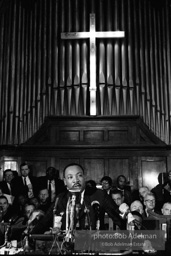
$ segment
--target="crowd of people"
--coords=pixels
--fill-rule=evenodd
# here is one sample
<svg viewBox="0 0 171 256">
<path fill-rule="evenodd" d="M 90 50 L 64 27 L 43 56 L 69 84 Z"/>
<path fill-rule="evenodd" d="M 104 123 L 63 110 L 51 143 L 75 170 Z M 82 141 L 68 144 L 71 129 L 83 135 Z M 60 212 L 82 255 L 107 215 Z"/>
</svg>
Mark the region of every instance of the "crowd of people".
<svg viewBox="0 0 171 256">
<path fill-rule="evenodd" d="M 5 224 L 10 222 L 11 226 L 10 235 L 10 239 L 21 240 L 24 233 L 28 231 L 32 234 L 46 234 L 49 232 L 56 232 L 56 227 L 53 226 L 54 214 L 61 216 L 61 229 L 65 231 L 67 223 L 67 218 L 66 213 L 67 203 L 73 192 L 76 192 L 76 204 L 75 227 L 79 229 L 99 229 L 104 230 L 109 228 L 105 222 L 106 214 L 113 222 L 113 230 L 124 230 L 128 228 L 128 222 L 126 215 L 130 212 L 133 217 L 135 229 L 156 229 L 156 226 L 152 226 L 152 221 L 147 220 L 153 218 L 156 220 L 156 216 L 171 216 L 171 171 L 159 175 L 159 184 L 151 190 L 147 187 L 141 187 L 135 191 L 131 190 L 124 175 L 118 175 L 115 186 L 114 187 L 112 177 L 105 176 L 100 180 L 101 188 L 97 188 L 97 183 L 93 180 L 85 181 L 85 174 L 82 166 L 74 163 L 66 166 L 63 171 L 63 180 L 59 178 L 59 171 L 53 167 L 49 167 L 46 171 L 46 175 L 39 177 L 30 176 L 30 170 L 29 165 L 25 162 L 20 165 L 20 175 L 16 172 L 9 169 L 4 170 L 4 179 L 0 183 L 0 243 L 3 244 L 4 240 L 4 229 Z"/>
</svg>

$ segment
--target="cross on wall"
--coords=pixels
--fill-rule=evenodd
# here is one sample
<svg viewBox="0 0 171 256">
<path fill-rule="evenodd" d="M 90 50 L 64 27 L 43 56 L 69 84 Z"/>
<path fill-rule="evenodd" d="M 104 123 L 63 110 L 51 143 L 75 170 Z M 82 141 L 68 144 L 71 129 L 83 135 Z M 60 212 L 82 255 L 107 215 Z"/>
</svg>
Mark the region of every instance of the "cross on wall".
<svg viewBox="0 0 171 256">
<path fill-rule="evenodd" d="M 96 38 L 123 38 L 125 35 L 124 31 L 96 31 L 95 14 L 91 12 L 90 17 L 90 28 L 88 32 L 87 31 L 83 32 L 65 32 L 61 33 L 61 39 L 89 39 L 90 49 L 90 88 L 89 86 L 90 94 L 90 115 L 96 115 L 96 92 L 97 88 L 96 83 Z"/>
</svg>

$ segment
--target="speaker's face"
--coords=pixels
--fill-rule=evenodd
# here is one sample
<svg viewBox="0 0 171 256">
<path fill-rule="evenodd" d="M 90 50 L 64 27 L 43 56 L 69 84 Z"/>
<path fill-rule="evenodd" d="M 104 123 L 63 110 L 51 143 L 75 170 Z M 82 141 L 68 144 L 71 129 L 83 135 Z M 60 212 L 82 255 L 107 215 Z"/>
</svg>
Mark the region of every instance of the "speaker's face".
<svg viewBox="0 0 171 256">
<path fill-rule="evenodd" d="M 69 166 L 65 171 L 65 173 L 64 182 L 67 187 L 68 190 L 78 190 L 82 191 L 83 190 L 85 186 L 85 182 L 83 170 L 78 166 L 74 165 L 73 166 Z"/>
</svg>

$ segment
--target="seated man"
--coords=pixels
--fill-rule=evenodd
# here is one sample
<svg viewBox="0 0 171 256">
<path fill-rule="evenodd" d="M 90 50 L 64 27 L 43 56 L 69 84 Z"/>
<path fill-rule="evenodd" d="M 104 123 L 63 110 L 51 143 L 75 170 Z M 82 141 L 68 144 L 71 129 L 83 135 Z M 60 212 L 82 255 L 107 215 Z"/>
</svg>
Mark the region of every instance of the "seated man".
<svg viewBox="0 0 171 256">
<path fill-rule="evenodd" d="M 138 200 L 136 200 L 132 202 L 130 206 L 130 211 L 137 211 L 141 214 L 143 214 L 144 211 L 142 203 Z"/>
<path fill-rule="evenodd" d="M 4 235 L 6 230 L 7 224 L 12 222 L 12 219 L 15 218 L 14 215 L 13 207 L 10 205 L 6 197 L 2 195 L 1 197 L 0 195 L 0 245 L 2 245 L 4 241 Z"/>
<path fill-rule="evenodd" d="M 143 205 L 144 203 L 144 198 L 148 192 L 150 192 L 149 188 L 146 186 L 142 186 L 144 187 L 140 187 L 139 190 L 139 199 L 142 203 Z"/>
<path fill-rule="evenodd" d="M 45 214 L 51 205 L 51 203 L 49 199 L 49 193 L 48 189 L 44 188 L 46 189 L 41 189 L 38 196 L 39 202 L 39 209 L 43 211 Z"/>
<path fill-rule="evenodd" d="M 116 205 L 109 195 L 100 190 L 91 195 L 86 195 L 85 190 L 84 169 L 78 164 L 73 163 L 65 167 L 63 172 L 64 178 L 64 182 L 67 187 L 68 191 L 60 194 L 55 203 L 49 210 L 46 215 L 35 227 L 31 232 L 35 234 L 42 233 L 50 229 L 53 225 L 53 211 L 55 211 L 57 215 L 62 216 L 62 229 L 65 230 L 67 229 L 66 225 L 68 225 L 68 220 L 71 219 L 71 215 L 68 219 L 67 213 L 71 211 L 73 205 L 79 206 L 75 215 L 74 220 L 74 229 L 79 222 L 79 229 L 96 229 L 97 220 L 97 216 L 99 216 L 99 211 L 106 211 L 108 214 L 119 227 L 123 228 L 123 222 L 119 215 Z M 74 203 L 73 195 L 77 195 Z"/>
<path fill-rule="evenodd" d="M 121 190 L 113 189 L 111 191 L 111 196 L 114 201 L 118 207 L 124 202 L 124 198 L 123 194 Z"/>
<path fill-rule="evenodd" d="M 121 191 L 122 191 L 124 198 L 124 202 L 130 206 L 130 205 L 132 201 L 132 199 L 131 190 L 129 186 L 127 186 L 127 180 L 125 176 L 123 175 L 119 175 L 117 178 L 117 184 L 116 189 L 120 190 Z"/>
<path fill-rule="evenodd" d="M 47 188 L 49 193 L 49 200 L 53 203 L 57 195 L 65 191 L 66 189 L 64 185 L 64 181 L 59 178 L 59 170 L 53 167 L 48 167 L 46 171 L 46 174 L 47 175 L 38 177 L 38 184 L 39 192 L 41 188 L 42 189 Z"/>
<path fill-rule="evenodd" d="M 149 216 L 149 212 L 156 212 L 155 208 L 156 204 L 155 195 L 151 192 L 149 192 L 145 195 L 144 200 L 144 204 L 145 208 L 143 216 L 144 216 L 144 218 L 150 217 Z"/>
<path fill-rule="evenodd" d="M 143 219 L 143 224 L 146 229 L 151 230 L 158 230 L 159 228 L 159 222 L 157 218 L 155 216 L 157 213 L 159 216 L 159 212 L 157 212 L 155 208 L 156 204 L 156 202 L 154 194 L 152 192 L 148 192 L 145 196 L 144 199 L 144 203 L 145 209 L 143 215 L 142 213 Z"/>
<path fill-rule="evenodd" d="M 112 187 L 112 181 L 111 177 L 107 176 L 103 176 L 105 177 L 102 177 L 101 181 L 100 181 L 102 185 L 102 189 L 105 191 L 106 191 L 107 194 L 110 194 Z"/>
<path fill-rule="evenodd" d="M 168 202 L 164 203 L 162 208 L 161 211 L 163 215 L 170 215 L 171 217 L 171 202 Z"/>
<path fill-rule="evenodd" d="M 0 222 L 9 222 L 14 215 L 14 211 L 12 206 L 9 204 L 8 200 L 5 196 L 1 195 L 3 196 L 0 196 L 0 210 L 1 208 L 0 216 L 1 214 L 0 218 Z"/>
</svg>

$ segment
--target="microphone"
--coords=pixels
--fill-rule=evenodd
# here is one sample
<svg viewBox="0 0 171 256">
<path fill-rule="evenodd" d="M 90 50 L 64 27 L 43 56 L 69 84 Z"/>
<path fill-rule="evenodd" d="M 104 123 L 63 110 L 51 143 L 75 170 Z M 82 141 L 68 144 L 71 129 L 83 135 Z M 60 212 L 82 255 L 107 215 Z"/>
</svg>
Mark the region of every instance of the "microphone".
<svg viewBox="0 0 171 256">
<path fill-rule="evenodd" d="M 132 214 L 133 213 L 128 213 L 127 218 L 127 230 L 134 230 L 135 228 L 135 219 Z"/>
<path fill-rule="evenodd" d="M 99 201 L 92 201 L 91 205 L 93 208 L 96 214 L 96 220 L 97 218 L 96 225 L 96 230 L 99 230 L 100 228 L 100 205 Z"/>
<path fill-rule="evenodd" d="M 91 203 L 91 207 L 92 205 L 94 209 L 97 213 L 98 212 L 100 208 L 100 204 L 99 201 L 92 201 Z"/>
<path fill-rule="evenodd" d="M 76 196 L 77 195 L 73 194 L 71 199 L 71 203 L 70 218 L 70 226 L 72 231 L 73 231 L 74 225 L 74 213 L 76 202 Z"/>
<path fill-rule="evenodd" d="M 129 207 L 126 203 L 122 203 L 119 207 L 120 215 L 122 218 L 123 219 L 125 219 L 127 216 L 130 210 L 129 211 Z"/>
<path fill-rule="evenodd" d="M 78 203 L 77 203 L 75 208 L 76 212 L 76 227 L 79 228 L 80 227 L 79 218 L 79 214 L 81 207 L 82 206 Z"/>
<path fill-rule="evenodd" d="M 53 207 L 53 212 L 56 213 L 58 203 L 59 199 L 59 197 L 57 197 L 55 201 L 54 208 Z"/>
<path fill-rule="evenodd" d="M 64 213 L 65 212 L 62 212 L 58 215 L 60 216 L 56 215 L 56 213 L 59 200 L 59 197 L 57 197 L 55 201 L 54 207 L 53 210 L 53 228 L 61 228 L 62 224 L 61 219 L 62 221 L 62 217 Z"/>
<path fill-rule="evenodd" d="M 71 199 L 72 201 L 72 196 L 74 195 L 76 197 L 75 200 L 78 200 L 80 196 L 81 192 L 81 190 L 79 189 L 71 189 L 69 190 Z"/>
</svg>

